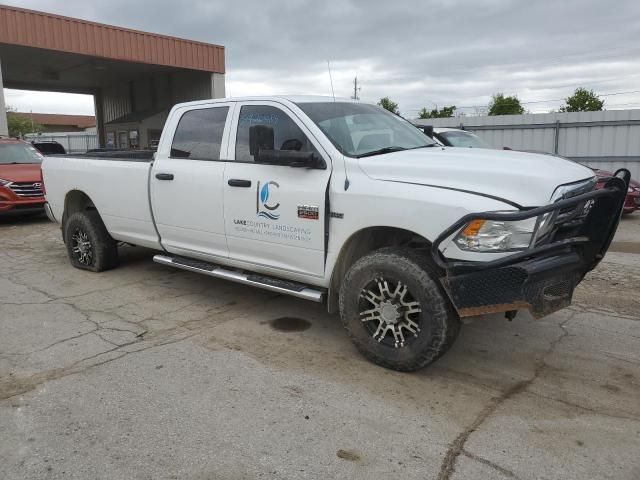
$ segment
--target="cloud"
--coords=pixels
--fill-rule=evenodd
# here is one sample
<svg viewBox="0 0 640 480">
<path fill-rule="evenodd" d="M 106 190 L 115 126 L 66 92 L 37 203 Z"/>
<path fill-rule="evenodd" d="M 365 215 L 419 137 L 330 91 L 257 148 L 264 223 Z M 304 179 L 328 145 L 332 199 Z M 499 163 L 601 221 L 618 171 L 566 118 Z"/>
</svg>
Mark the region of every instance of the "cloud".
<svg viewBox="0 0 640 480">
<path fill-rule="evenodd" d="M 586 86 L 602 93 L 637 90 L 640 67 L 640 1 L 620 0 L 613 7 L 610 3 L 592 0 L 540 0 L 533 2 L 510 0 L 473 1 L 456 0 L 406 1 L 370 0 L 366 1 L 258 0 L 196 0 L 179 2 L 166 0 L 133 2 L 121 0 L 106 2 L 21 0 L 18 5 L 91 20 L 225 45 L 227 60 L 227 88 L 230 95 L 331 93 L 326 61 L 330 59 L 336 96 L 351 96 L 353 77 L 357 75 L 361 83 L 361 99 L 372 102 L 386 95 L 398 102 L 402 113 L 410 116 L 423 106 L 454 104 L 460 106 L 486 105 L 494 92 L 517 94 L 523 102 L 552 99 L 556 101 L 524 105 L 533 111 L 545 111 L 561 105 L 557 100 L 566 97 L 578 86 Z M 615 96 L 615 104 L 640 105 L 640 94 Z"/>
<path fill-rule="evenodd" d="M 70 94 L 33 91 L 10 90 L 6 88 L 5 93 L 5 101 L 6 105 L 12 107 L 21 112 L 50 113 L 73 114 L 94 114 L 94 108 L 93 97 L 89 95 Z"/>
</svg>

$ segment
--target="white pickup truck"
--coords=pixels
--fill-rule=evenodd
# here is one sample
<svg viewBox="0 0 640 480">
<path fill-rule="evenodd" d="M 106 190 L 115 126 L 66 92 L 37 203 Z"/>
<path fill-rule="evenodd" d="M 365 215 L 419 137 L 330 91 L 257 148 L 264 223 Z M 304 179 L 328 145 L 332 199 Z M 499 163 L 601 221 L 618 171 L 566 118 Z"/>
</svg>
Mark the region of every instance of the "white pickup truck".
<svg viewBox="0 0 640 480">
<path fill-rule="evenodd" d="M 42 165 L 49 218 L 62 224 L 62 232 L 72 266 L 97 272 L 117 266 L 119 245 L 127 243 L 159 250 L 154 260 L 162 264 L 327 304 L 329 312 L 338 312 L 354 344 L 369 359 L 385 367 L 409 372 L 433 362 L 449 348 L 459 333 L 459 317 L 502 311 L 510 318 L 523 307 L 540 317 L 570 304 L 574 288 L 602 258 L 617 227 L 629 177 L 627 170 L 619 172 L 597 191 L 593 171 L 573 162 L 551 156 L 502 151 L 441 147 L 405 120 L 371 104 L 321 97 L 259 97 L 200 101 L 177 105 L 171 110 L 154 157 L 139 154 L 124 158 L 110 154 L 47 157 Z"/>
</svg>

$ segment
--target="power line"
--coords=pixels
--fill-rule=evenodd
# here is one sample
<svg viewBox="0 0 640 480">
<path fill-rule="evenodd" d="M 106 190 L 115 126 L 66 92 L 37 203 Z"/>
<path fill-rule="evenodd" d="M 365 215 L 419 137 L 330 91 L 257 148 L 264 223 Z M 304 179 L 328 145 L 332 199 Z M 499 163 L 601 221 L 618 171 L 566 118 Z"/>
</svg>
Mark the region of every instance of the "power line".
<svg viewBox="0 0 640 480">
<path fill-rule="evenodd" d="M 519 103 L 523 105 L 528 104 L 551 103 L 549 102 L 565 101 L 567 97 L 559 99 L 543 100 L 537 100 L 531 101 L 521 102 Z M 634 91 L 616 92 L 600 94 L 597 94 L 598 97 L 603 97 L 620 95 L 627 94 L 633 94 L 640 93 L 640 90 L 636 90 Z M 472 108 L 483 107 L 487 105 L 474 105 L 476 106 L 465 107 L 463 106 L 457 108 Z"/>
<path fill-rule="evenodd" d="M 521 105 L 548 103 L 560 101 L 565 101 L 567 98 L 560 98 L 562 99 L 539 100 L 534 100 L 530 101 L 520 102 Z M 640 90 L 636 90 L 634 91 L 612 92 L 611 93 L 597 94 L 598 97 L 602 97 L 622 95 L 627 94 L 635 94 L 640 93 Z M 462 106 L 456 107 L 457 109 L 474 108 L 486 108 L 488 105 L 472 105 L 470 106 Z M 405 109 L 405 111 L 414 111 L 418 112 L 422 109 Z"/>
<path fill-rule="evenodd" d="M 640 105 L 640 102 L 633 102 L 631 103 L 625 103 L 615 104 L 605 105 L 605 107 L 611 108 L 610 107 L 629 106 Z"/>
<path fill-rule="evenodd" d="M 584 88 L 589 88 L 593 85 L 619 81 L 639 77 L 640 73 L 639 74 L 635 74 L 623 76 L 602 80 L 591 82 L 576 82 L 573 84 L 581 84 Z M 471 106 L 462 106 L 457 108 L 461 109 L 466 108 L 482 108 L 487 106 L 485 105 L 475 105 Z M 536 100 L 533 102 L 545 103 L 543 102 L 561 101 L 565 100 L 564 97 L 563 99 L 551 100 L 540 101 Z M 415 108 L 413 109 L 403 109 L 406 111 L 415 111 L 417 112 L 421 110 L 420 108 Z M 548 87 L 545 89 L 555 89 L 568 88 L 566 87 L 558 87 Z M 623 94 L 627 92 L 615 92 L 615 94 Z M 601 96 L 607 96 L 612 94 L 598 94 Z M 523 103 L 530 103 L 528 102 L 520 102 Z"/>
</svg>

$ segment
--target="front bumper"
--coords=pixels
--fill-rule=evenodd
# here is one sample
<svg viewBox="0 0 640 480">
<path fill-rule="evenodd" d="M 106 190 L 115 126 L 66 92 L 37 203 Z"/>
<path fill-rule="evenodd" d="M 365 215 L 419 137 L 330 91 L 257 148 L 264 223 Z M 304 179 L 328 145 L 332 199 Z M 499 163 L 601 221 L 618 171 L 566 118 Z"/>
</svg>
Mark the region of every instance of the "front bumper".
<svg viewBox="0 0 640 480">
<path fill-rule="evenodd" d="M 622 212 L 630 177 L 628 170 L 619 170 L 602 188 L 545 206 L 512 213 L 502 213 L 488 212 L 466 215 L 440 235 L 432 247 L 432 256 L 444 273 L 441 282 L 460 316 L 468 316 L 509 311 L 526 308 L 538 318 L 570 305 L 575 288 L 587 272 L 593 269 L 604 256 L 615 234 Z M 473 219 L 516 221 L 540 216 L 549 212 L 554 216 L 554 228 L 545 240 L 523 251 L 489 262 L 456 261 L 444 258 L 439 248 L 440 244 L 462 228 Z"/>
<path fill-rule="evenodd" d="M 0 187 L 0 215 L 16 215 L 40 212 L 43 211 L 45 200 L 44 196 L 32 197 L 23 197 L 19 196 L 9 188 L 5 187 Z"/>
<path fill-rule="evenodd" d="M 46 215 L 51 222 L 57 223 L 57 221 L 54 215 L 51 207 L 49 203 L 47 202 L 45 202 L 44 206 L 44 210 Z"/>
</svg>

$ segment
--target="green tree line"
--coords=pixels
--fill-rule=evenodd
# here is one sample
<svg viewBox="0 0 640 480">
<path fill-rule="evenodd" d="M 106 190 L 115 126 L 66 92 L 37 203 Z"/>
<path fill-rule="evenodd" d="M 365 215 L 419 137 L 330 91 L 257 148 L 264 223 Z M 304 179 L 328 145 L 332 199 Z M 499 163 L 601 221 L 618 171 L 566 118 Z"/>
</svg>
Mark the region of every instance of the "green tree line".
<svg viewBox="0 0 640 480">
<path fill-rule="evenodd" d="M 575 90 L 573 94 L 565 99 L 565 104 L 560 107 L 559 112 L 565 112 L 600 111 L 604 109 L 604 100 L 601 100 L 594 91 L 580 87 Z M 509 96 L 502 93 L 497 93 L 493 95 L 487 107 L 487 113 L 492 116 L 497 115 L 515 115 L 525 113 L 525 109 L 516 95 Z M 444 106 L 440 109 L 436 108 L 430 110 L 424 107 L 418 112 L 418 119 L 443 118 L 455 116 L 457 108 L 454 104 L 449 106 Z M 395 114 L 400 115 L 398 103 L 395 102 L 388 97 L 383 97 L 378 103 L 378 105 Z"/>
</svg>

